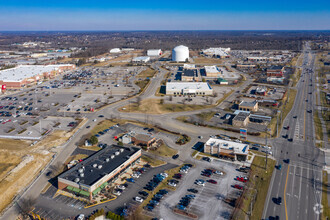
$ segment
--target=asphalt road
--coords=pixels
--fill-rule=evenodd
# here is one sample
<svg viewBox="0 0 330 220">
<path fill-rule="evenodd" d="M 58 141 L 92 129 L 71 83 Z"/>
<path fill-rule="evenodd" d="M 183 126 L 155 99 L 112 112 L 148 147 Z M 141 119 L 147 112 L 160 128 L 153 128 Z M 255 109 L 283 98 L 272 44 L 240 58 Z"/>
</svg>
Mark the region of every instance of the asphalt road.
<svg viewBox="0 0 330 220">
<path fill-rule="evenodd" d="M 313 113 L 308 113 L 311 109 L 314 113 L 315 99 L 314 101 L 315 92 L 314 73 L 307 69 L 314 69 L 314 65 L 315 55 L 312 55 L 308 45 L 305 48 L 305 52 L 302 70 L 302 76 L 296 87 L 297 93 L 293 108 L 284 121 L 284 126 L 278 138 L 272 141 L 275 158 L 278 160 L 277 164 L 282 164 L 282 170 L 275 169 L 272 178 L 266 201 L 266 203 L 263 215 L 263 219 L 267 219 L 271 216 L 278 216 L 282 219 L 292 220 L 297 219 L 304 219 L 308 220 L 317 219 L 321 219 L 317 208 L 321 202 L 322 176 L 322 170 L 324 163 L 324 152 L 315 147 Z M 273 198 L 282 197 L 282 204 L 278 205 L 274 203 Z M 287 159 L 291 159 L 288 164 L 283 161 Z M 285 129 L 288 125 L 290 129 Z M 288 138 L 284 137 L 288 134 Z M 291 137 L 292 141 L 288 141 Z"/>
</svg>

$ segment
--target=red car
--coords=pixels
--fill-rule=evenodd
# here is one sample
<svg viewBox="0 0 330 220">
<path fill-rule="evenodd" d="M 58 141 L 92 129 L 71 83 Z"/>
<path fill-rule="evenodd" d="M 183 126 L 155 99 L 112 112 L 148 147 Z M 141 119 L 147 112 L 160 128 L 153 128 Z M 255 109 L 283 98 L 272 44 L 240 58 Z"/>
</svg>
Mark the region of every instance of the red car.
<svg viewBox="0 0 330 220">
<path fill-rule="evenodd" d="M 211 175 L 207 173 L 204 173 L 200 174 L 206 177 L 210 177 Z"/>
<path fill-rule="evenodd" d="M 239 189 L 243 189 L 243 187 L 239 185 L 235 184 L 234 187 L 234 188 Z"/>
<path fill-rule="evenodd" d="M 247 180 L 241 177 L 237 177 L 236 180 L 242 182 L 247 182 Z"/>
<path fill-rule="evenodd" d="M 216 183 L 218 182 L 212 179 L 206 181 L 213 184 L 218 184 Z"/>
</svg>

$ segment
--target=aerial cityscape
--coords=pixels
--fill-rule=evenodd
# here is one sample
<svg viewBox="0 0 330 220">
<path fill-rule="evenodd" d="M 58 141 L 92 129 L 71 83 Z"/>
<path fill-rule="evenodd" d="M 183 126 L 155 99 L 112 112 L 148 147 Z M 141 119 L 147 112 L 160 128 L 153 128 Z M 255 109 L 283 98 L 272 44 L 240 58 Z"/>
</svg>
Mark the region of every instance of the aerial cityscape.
<svg viewBox="0 0 330 220">
<path fill-rule="evenodd" d="M 220 220 L 224 219 L 243 220 L 323 220 L 330 219 L 330 87 L 330 3 L 322 0 L 316 4 L 305 1 L 267 3 L 238 1 L 235 9 L 230 2 L 209 1 L 202 4 L 194 1 L 138 2 L 129 0 L 124 3 L 116 2 L 63 1 L 49 2 L 39 1 L 20 1 L 0 3 L 0 182 L 0 220 L 103 220 L 107 219 L 118 220 Z"/>
</svg>

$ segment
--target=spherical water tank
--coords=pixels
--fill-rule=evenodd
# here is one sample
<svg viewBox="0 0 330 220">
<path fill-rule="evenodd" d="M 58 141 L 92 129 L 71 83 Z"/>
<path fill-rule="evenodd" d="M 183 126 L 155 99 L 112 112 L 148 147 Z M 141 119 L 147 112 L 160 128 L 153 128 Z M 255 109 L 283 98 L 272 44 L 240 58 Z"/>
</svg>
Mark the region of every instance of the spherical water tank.
<svg viewBox="0 0 330 220">
<path fill-rule="evenodd" d="M 181 45 L 176 47 L 172 50 L 172 61 L 179 62 L 185 62 L 188 58 L 189 60 L 189 48 L 185 46 Z"/>
</svg>

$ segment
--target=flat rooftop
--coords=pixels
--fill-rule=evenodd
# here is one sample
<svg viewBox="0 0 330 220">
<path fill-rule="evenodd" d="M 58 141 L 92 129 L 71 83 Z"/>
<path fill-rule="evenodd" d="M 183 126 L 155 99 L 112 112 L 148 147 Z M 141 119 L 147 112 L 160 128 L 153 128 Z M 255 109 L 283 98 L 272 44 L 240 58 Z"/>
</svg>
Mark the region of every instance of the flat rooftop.
<svg viewBox="0 0 330 220">
<path fill-rule="evenodd" d="M 248 144 L 239 143 L 230 141 L 223 140 L 221 139 L 211 138 L 204 144 L 207 145 L 215 147 L 219 147 L 222 149 L 228 150 L 232 150 L 235 154 L 247 155 L 248 154 L 249 146 Z"/>
<path fill-rule="evenodd" d="M 249 117 L 250 114 L 248 113 L 243 112 L 239 112 L 233 119 L 234 120 L 240 121 L 244 121 L 247 117 Z"/>
<path fill-rule="evenodd" d="M 193 77 L 197 76 L 197 70 L 195 69 L 184 69 L 182 75 L 183 76 L 188 76 Z"/>
<path fill-rule="evenodd" d="M 246 101 L 242 101 L 239 105 L 239 106 L 254 107 L 255 106 L 257 102 L 255 101 L 250 102 Z"/>
<path fill-rule="evenodd" d="M 185 89 L 200 90 L 210 90 L 212 89 L 208 83 L 204 82 L 167 82 L 166 85 L 166 89 L 169 90 L 181 90 Z"/>
<path fill-rule="evenodd" d="M 218 70 L 217 66 L 213 65 L 215 66 L 205 66 L 204 69 L 205 67 L 205 72 L 208 73 L 220 73 L 219 68 Z"/>
<path fill-rule="evenodd" d="M 0 80 L 7 82 L 20 82 L 25 79 L 33 77 L 44 73 L 58 70 L 59 67 L 64 66 L 69 66 L 64 64 L 62 65 L 22 65 L 12 68 L 0 71 Z"/>
<path fill-rule="evenodd" d="M 86 159 L 60 175 L 59 178 L 60 178 L 74 182 L 79 177 L 79 181 L 78 183 L 90 186 L 92 185 L 106 175 L 107 175 L 123 164 L 126 161 L 133 155 L 142 149 L 135 147 L 122 147 L 117 145 L 113 145 L 105 148 L 97 152 Z M 85 174 L 81 178 L 80 172 Z"/>
</svg>

